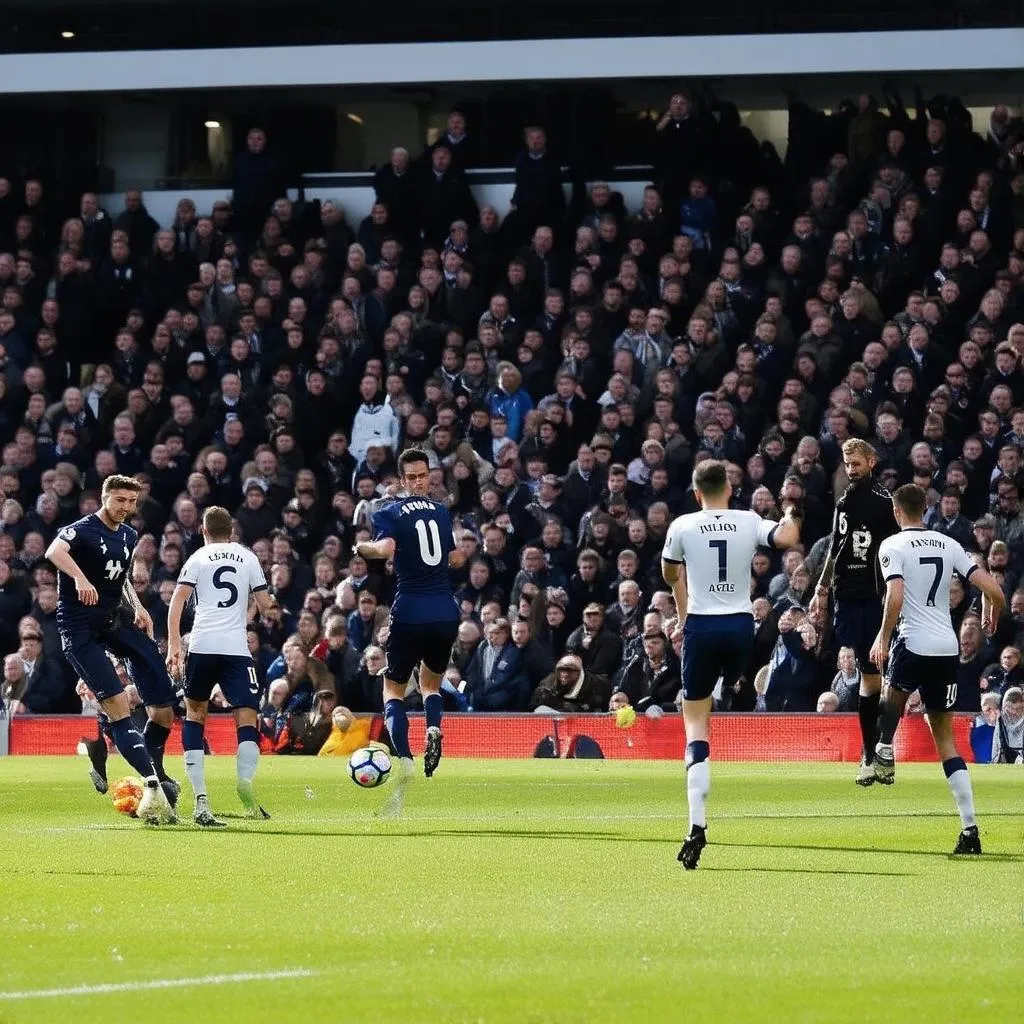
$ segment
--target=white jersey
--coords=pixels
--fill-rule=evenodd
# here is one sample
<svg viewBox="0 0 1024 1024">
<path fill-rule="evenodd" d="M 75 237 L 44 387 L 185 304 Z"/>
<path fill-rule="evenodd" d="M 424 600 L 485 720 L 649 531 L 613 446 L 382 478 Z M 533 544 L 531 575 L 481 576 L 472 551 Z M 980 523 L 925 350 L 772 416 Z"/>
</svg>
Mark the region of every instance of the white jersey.
<svg viewBox="0 0 1024 1024">
<path fill-rule="evenodd" d="M 249 594 L 266 589 L 267 583 L 257 555 L 241 544 L 232 542 L 206 544 L 190 557 L 181 570 L 178 582 L 192 585 L 195 589 L 196 604 L 194 622 L 189 639 L 189 652 L 249 657 L 246 631 Z"/>
<path fill-rule="evenodd" d="M 673 521 L 668 530 L 662 556 L 664 561 L 685 565 L 687 577 L 687 614 L 712 615 L 751 614 L 751 561 L 758 547 L 771 546 L 778 523 L 762 518 L 752 511 L 724 509 L 701 511 L 680 516 Z"/>
<path fill-rule="evenodd" d="M 949 656 L 959 654 L 959 643 L 951 621 L 949 592 L 954 571 L 966 579 L 978 568 L 956 540 L 932 530 L 918 527 L 905 529 L 883 541 L 879 549 L 879 563 L 885 580 L 903 579 L 904 599 L 897 634 L 911 653 L 927 656 Z"/>
</svg>

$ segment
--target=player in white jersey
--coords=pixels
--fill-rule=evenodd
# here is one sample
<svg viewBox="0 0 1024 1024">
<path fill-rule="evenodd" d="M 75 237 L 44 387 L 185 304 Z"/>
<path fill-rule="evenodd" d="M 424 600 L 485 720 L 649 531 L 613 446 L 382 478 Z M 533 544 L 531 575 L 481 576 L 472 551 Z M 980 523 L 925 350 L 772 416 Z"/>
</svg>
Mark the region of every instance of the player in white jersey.
<svg viewBox="0 0 1024 1024">
<path fill-rule="evenodd" d="M 703 460 L 693 473 L 693 488 L 703 511 L 677 517 L 668 530 L 662 557 L 662 575 L 673 591 L 683 642 L 682 656 L 683 714 L 687 740 L 686 759 L 690 830 L 677 858 L 687 870 L 696 868 L 706 841 L 706 801 L 710 786 L 709 733 L 713 689 L 721 675 L 724 689 L 733 686 L 748 662 L 755 638 L 751 598 L 751 559 L 760 546 L 790 547 L 799 541 L 799 523 L 788 506 L 781 523 L 761 519 L 755 512 L 729 509 L 732 492 L 723 461 Z"/>
<path fill-rule="evenodd" d="M 186 719 L 183 727 L 184 767 L 195 796 L 194 821 L 205 827 L 223 826 L 209 808 L 204 771 L 204 730 L 212 687 L 219 684 L 228 704 L 233 708 L 237 731 L 237 792 L 249 817 L 269 818 L 254 796 L 253 781 L 259 758 L 258 708 L 259 688 L 247 641 L 247 615 L 251 593 L 263 615 L 277 604 L 269 592 L 259 558 L 249 549 L 231 541 L 232 521 L 228 511 L 215 505 L 204 512 L 202 531 L 205 543 L 183 566 L 169 606 L 168 620 L 167 668 L 174 679 L 182 676 L 181 615 L 190 596 L 195 595 L 195 614 L 184 668 Z"/>
<path fill-rule="evenodd" d="M 893 737 L 910 694 L 919 689 L 938 755 L 960 813 L 962 828 L 954 854 L 981 854 L 981 847 L 974 811 L 972 789 L 965 762 L 955 749 L 951 712 L 956 702 L 958 641 L 951 622 L 949 596 L 951 578 L 954 572 L 982 591 L 982 625 L 990 635 L 1006 601 L 1000 587 L 988 573 L 975 564 L 956 540 L 924 527 L 922 520 L 927 504 L 925 492 L 915 485 L 904 485 L 893 493 L 893 506 L 900 533 L 886 539 L 880 546 L 878 558 L 886 584 L 882 625 L 871 649 L 872 663 L 888 667 L 879 718 L 879 740 L 873 761 L 877 781 L 887 784 L 894 782 Z"/>
</svg>

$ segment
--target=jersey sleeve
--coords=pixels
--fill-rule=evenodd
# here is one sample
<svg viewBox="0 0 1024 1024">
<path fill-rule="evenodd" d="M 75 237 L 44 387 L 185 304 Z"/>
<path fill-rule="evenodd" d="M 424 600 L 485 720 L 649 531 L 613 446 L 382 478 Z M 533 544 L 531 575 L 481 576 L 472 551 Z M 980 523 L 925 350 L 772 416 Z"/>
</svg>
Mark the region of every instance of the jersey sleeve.
<svg viewBox="0 0 1024 1024">
<path fill-rule="evenodd" d="M 769 519 L 765 519 L 758 517 L 756 524 L 756 538 L 758 546 L 765 546 L 772 547 L 774 544 L 774 538 L 779 524 Z"/>
<path fill-rule="evenodd" d="M 198 585 L 198 573 L 199 559 L 196 554 L 192 554 L 185 563 L 180 572 L 177 582 L 180 584 L 186 584 L 195 587 Z"/>
<path fill-rule="evenodd" d="M 73 557 L 75 552 L 81 549 L 84 540 L 84 536 L 81 524 L 72 524 L 62 528 L 56 536 L 67 544 Z"/>
<path fill-rule="evenodd" d="M 263 569 L 258 557 L 254 553 L 250 553 L 248 559 L 249 587 L 251 592 L 255 593 L 267 590 L 267 583 Z"/>
<path fill-rule="evenodd" d="M 667 533 L 662 555 L 662 561 L 673 564 L 685 564 L 685 554 L 682 539 L 682 531 L 679 526 L 679 519 L 671 524 Z"/>
<path fill-rule="evenodd" d="M 378 540 L 395 537 L 395 519 L 389 506 L 378 510 L 371 515 L 371 523 L 373 530 L 373 539 Z"/>
<path fill-rule="evenodd" d="M 966 580 L 969 580 L 972 574 L 980 568 L 960 544 L 954 542 L 953 565 L 953 569 L 962 577 Z"/>
<path fill-rule="evenodd" d="M 883 577 L 886 582 L 898 579 L 903 579 L 903 553 L 897 546 L 886 541 L 881 544 L 878 557 Z"/>
</svg>

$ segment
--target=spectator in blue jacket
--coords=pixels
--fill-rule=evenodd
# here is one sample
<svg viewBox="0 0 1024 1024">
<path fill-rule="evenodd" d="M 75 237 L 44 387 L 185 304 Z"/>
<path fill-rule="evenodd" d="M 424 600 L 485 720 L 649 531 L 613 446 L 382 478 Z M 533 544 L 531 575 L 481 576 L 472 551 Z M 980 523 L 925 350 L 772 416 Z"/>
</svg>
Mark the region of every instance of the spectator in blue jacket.
<svg viewBox="0 0 1024 1024">
<path fill-rule="evenodd" d="M 500 362 L 497 368 L 498 386 L 490 391 L 487 398 L 488 409 L 492 416 L 499 413 L 505 416 L 508 425 L 507 436 L 518 443 L 521 438 L 526 414 L 534 408 L 533 401 L 529 394 L 522 386 L 522 374 L 512 363 Z"/>
<path fill-rule="evenodd" d="M 374 636 L 376 625 L 377 597 L 369 590 L 364 590 L 359 593 L 356 610 L 349 614 L 347 624 L 349 642 L 354 649 L 361 652 L 370 644 L 376 640 Z"/>
<path fill-rule="evenodd" d="M 715 200 L 710 197 L 707 183 L 702 177 L 694 177 L 689 184 L 689 194 L 680 207 L 680 232 L 693 240 L 694 250 L 708 250 L 712 248 L 712 242 L 717 220 L 717 205 Z"/>
<path fill-rule="evenodd" d="M 814 627 L 800 608 L 789 608 L 779 619 L 779 638 L 768 666 L 768 682 L 765 697 L 766 711 L 814 712 L 816 704 L 815 682 L 817 677 L 817 665 L 815 654 L 817 635 Z"/>
<path fill-rule="evenodd" d="M 473 711 L 524 711 L 530 695 L 530 682 L 523 663 L 522 651 L 511 641 L 511 627 L 508 619 L 498 618 L 487 627 L 486 642 L 478 647 L 467 667 L 465 693 Z"/>
</svg>

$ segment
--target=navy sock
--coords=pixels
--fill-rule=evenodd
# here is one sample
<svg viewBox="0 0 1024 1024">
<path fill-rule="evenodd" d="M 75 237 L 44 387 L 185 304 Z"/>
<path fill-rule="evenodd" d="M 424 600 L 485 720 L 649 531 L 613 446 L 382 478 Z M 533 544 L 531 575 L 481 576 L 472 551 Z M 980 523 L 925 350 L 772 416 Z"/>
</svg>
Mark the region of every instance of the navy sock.
<svg viewBox="0 0 1024 1024">
<path fill-rule="evenodd" d="M 237 742 L 240 744 L 244 742 L 252 742 L 259 745 L 259 733 L 256 727 L 252 726 L 237 726 Z"/>
<path fill-rule="evenodd" d="M 901 711 L 887 700 L 883 700 L 880 705 L 880 712 L 877 725 L 878 737 L 878 742 L 888 746 L 892 744 L 893 739 L 901 718 Z"/>
<path fill-rule="evenodd" d="M 879 716 L 880 694 L 865 695 L 861 693 L 858 698 L 858 712 L 863 744 L 863 752 L 866 764 L 873 762 L 875 748 L 878 738 L 877 728 Z"/>
<path fill-rule="evenodd" d="M 942 762 L 942 766 L 946 779 L 950 778 L 954 773 L 961 770 L 966 771 L 967 766 L 963 758 L 957 756 Z"/>
<path fill-rule="evenodd" d="M 709 741 L 693 741 L 687 744 L 685 763 L 687 769 L 694 765 L 707 760 L 710 752 Z"/>
<path fill-rule="evenodd" d="M 424 699 L 424 710 L 426 718 L 426 724 L 427 728 L 435 726 L 440 727 L 442 719 L 443 707 L 443 699 L 439 693 L 433 693 L 427 695 Z"/>
<path fill-rule="evenodd" d="M 109 727 L 115 743 L 124 760 L 143 778 L 149 778 L 155 774 L 155 770 L 142 735 L 134 727 L 129 717 L 110 723 Z"/>
<path fill-rule="evenodd" d="M 143 731 L 145 742 L 158 778 L 162 782 L 167 780 L 167 776 L 163 766 L 164 749 L 171 730 L 152 720 L 148 720 Z"/>
<path fill-rule="evenodd" d="M 203 724 L 195 721 L 186 720 L 183 724 L 182 729 L 182 744 L 185 751 L 193 750 L 201 752 L 204 748 L 204 728 Z"/>
<path fill-rule="evenodd" d="M 408 720 L 403 700 L 391 699 L 386 702 L 384 712 L 385 724 L 391 737 L 392 744 L 399 758 L 411 758 L 412 756 L 409 744 L 408 729 Z"/>
</svg>

